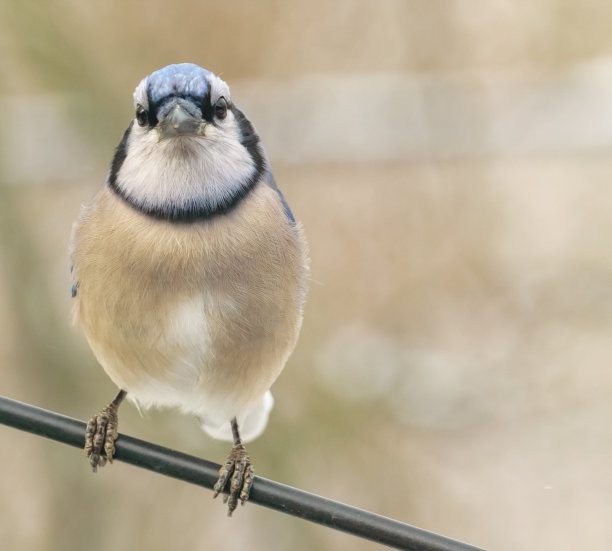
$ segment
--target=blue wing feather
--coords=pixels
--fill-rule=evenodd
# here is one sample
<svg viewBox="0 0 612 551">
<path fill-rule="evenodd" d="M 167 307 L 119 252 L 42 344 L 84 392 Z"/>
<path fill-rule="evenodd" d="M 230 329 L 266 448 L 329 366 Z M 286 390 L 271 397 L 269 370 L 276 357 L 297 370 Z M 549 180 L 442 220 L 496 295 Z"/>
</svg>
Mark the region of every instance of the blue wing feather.
<svg viewBox="0 0 612 551">
<path fill-rule="evenodd" d="M 264 183 L 270 187 L 275 190 L 279 197 L 284 208 L 286 215 L 293 225 L 296 223 L 294 216 L 282 192 L 276 183 L 273 175 L 271 171 L 267 169 L 267 171 L 263 178 Z"/>
</svg>

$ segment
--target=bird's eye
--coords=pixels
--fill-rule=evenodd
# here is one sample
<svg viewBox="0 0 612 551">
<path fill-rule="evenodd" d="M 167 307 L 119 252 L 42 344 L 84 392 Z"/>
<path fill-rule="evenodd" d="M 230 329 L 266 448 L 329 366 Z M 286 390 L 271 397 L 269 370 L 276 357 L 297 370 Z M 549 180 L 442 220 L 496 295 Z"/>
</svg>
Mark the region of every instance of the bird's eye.
<svg viewBox="0 0 612 551">
<path fill-rule="evenodd" d="M 214 104 L 214 112 L 216 119 L 222 120 L 226 118 L 227 114 L 227 108 L 228 110 L 227 102 L 223 96 Z"/>
<path fill-rule="evenodd" d="M 148 121 L 148 113 L 144 108 L 142 105 L 138 105 L 136 111 L 136 118 L 138 123 L 141 127 L 146 125 Z"/>
</svg>

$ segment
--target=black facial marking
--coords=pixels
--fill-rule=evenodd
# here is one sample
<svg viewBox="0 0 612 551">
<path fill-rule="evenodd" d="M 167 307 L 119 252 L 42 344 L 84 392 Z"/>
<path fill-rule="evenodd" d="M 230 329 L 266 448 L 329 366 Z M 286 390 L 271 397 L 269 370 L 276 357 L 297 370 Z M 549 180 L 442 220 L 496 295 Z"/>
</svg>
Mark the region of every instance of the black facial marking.
<svg viewBox="0 0 612 551">
<path fill-rule="evenodd" d="M 120 169 L 127 156 L 127 144 L 134 122 L 132 121 L 125 132 L 120 143 L 119 144 L 116 149 L 114 155 L 111 165 L 108 181 L 110 188 L 120 194 L 117 184 L 117 176 Z"/>
<path fill-rule="evenodd" d="M 190 101 L 201 109 L 203 121 L 204 120 L 212 124 L 213 120 L 214 109 L 210 104 L 210 92 L 208 89 L 204 96 L 195 96 L 181 93 L 177 91 L 173 95 L 166 96 L 157 101 L 153 101 L 152 97 L 149 91 L 147 90 L 148 103 L 149 107 L 148 112 L 148 126 L 151 128 L 155 127 L 159 122 L 158 117 L 159 110 L 168 102 L 175 98 L 181 98 Z"/>
<path fill-rule="evenodd" d="M 252 173 L 246 181 L 240 182 L 230 194 L 218 203 L 212 204 L 204 198 L 200 202 L 196 199 L 187 205 L 147 205 L 135 200 L 120 187 L 117 182 L 117 176 L 127 155 L 127 144 L 133 125 L 132 121 L 115 152 L 108 180 L 109 187 L 133 208 L 146 215 L 156 219 L 177 223 L 188 223 L 207 220 L 217 216 L 227 214 L 239 205 L 250 193 L 262 179 L 267 170 L 266 162 L 261 149 L 259 137 L 250 122 L 236 106 L 229 104 L 229 108 L 236 118 L 241 134 L 241 142 L 251 157 L 255 165 Z M 149 113 L 153 113 L 155 109 L 150 106 Z M 212 117 L 212 107 L 208 104 Z"/>
<path fill-rule="evenodd" d="M 203 119 L 210 123 L 214 122 L 213 121 L 213 117 L 214 111 L 211 102 L 210 87 L 200 99 L 195 99 L 195 103 L 199 104 L 202 111 Z"/>
<path fill-rule="evenodd" d="M 265 160 L 262 153 L 260 145 L 260 139 L 252 125 L 239 108 L 232 103 L 228 106 L 238 123 L 241 133 L 241 143 L 247 150 L 253 160 L 255 167 L 255 172 L 252 177 L 259 179 L 263 173 L 265 168 Z"/>
<path fill-rule="evenodd" d="M 148 126 L 152 128 L 157 124 L 157 111 L 158 107 L 157 103 L 153 102 L 151 95 L 149 90 L 147 88 L 148 108 Z"/>
</svg>

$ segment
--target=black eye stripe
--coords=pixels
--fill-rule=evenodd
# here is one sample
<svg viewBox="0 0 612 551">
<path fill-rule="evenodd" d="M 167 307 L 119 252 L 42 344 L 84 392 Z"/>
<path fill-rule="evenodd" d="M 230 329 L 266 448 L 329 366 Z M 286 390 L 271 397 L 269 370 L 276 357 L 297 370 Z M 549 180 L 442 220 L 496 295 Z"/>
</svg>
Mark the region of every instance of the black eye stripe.
<svg viewBox="0 0 612 551">
<path fill-rule="evenodd" d="M 199 107 L 202 113 L 202 118 L 208 122 L 213 122 L 214 108 L 210 103 L 210 94 L 208 93 L 203 96 L 196 96 L 185 94 L 174 94 L 160 99 L 156 102 L 152 101 L 149 93 L 149 122 L 150 126 L 154 126 L 158 124 L 158 114 L 165 104 L 175 98 L 179 98 L 187 100 Z"/>
<path fill-rule="evenodd" d="M 157 124 L 157 105 L 152 99 L 151 95 L 150 90 L 147 89 L 148 110 L 149 122 L 149 126 L 152 127 Z"/>
<path fill-rule="evenodd" d="M 162 98 L 158 98 L 156 102 L 153 100 L 150 89 L 147 89 L 148 108 L 147 112 L 148 116 L 148 126 L 155 127 L 158 123 L 158 114 L 163 105 L 175 98 L 180 98 L 191 101 L 201 109 L 203 119 L 208 122 L 214 124 L 216 120 L 224 120 L 227 114 L 227 111 L 231 110 L 231 102 L 223 96 L 219 97 L 213 105 L 212 103 L 210 86 L 203 96 L 196 96 L 189 94 L 173 93 Z M 220 99 L 226 103 L 225 108 L 219 106 Z"/>
<path fill-rule="evenodd" d="M 211 100 L 210 91 L 206 91 L 208 92 L 202 97 L 200 99 L 203 117 L 207 122 L 213 122 L 213 108 L 211 104 Z"/>
</svg>

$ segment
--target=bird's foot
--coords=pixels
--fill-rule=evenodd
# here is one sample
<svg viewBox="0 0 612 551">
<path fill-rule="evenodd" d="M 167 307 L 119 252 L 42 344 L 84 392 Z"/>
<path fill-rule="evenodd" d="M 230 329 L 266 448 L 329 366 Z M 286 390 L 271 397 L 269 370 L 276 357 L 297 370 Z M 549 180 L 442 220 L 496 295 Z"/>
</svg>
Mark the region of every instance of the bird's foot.
<svg viewBox="0 0 612 551">
<path fill-rule="evenodd" d="M 97 470 L 98 466 L 103 467 L 108 460 L 111 464 L 115 453 L 115 447 L 114 443 L 118 436 L 118 404 L 113 401 L 90 419 L 87 424 L 85 436 L 85 443 L 84 450 L 95 473 Z"/>
<path fill-rule="evenodd" d="M 229 493 L 224 495 L 224 503 L 228 503 L 228 516 L 230 516 L 236 508 L 239 500 L 243 506 L 248 499 L 254 477 L 254 470 L 243 443 L 235 444 L 226 462 L 219 471 L 219 478 L 214 487 L 214 491 L 213 498 L 216 498 L 225 488 L 228 481 L 231 477 L 229 488 Z"/>
</svg>

